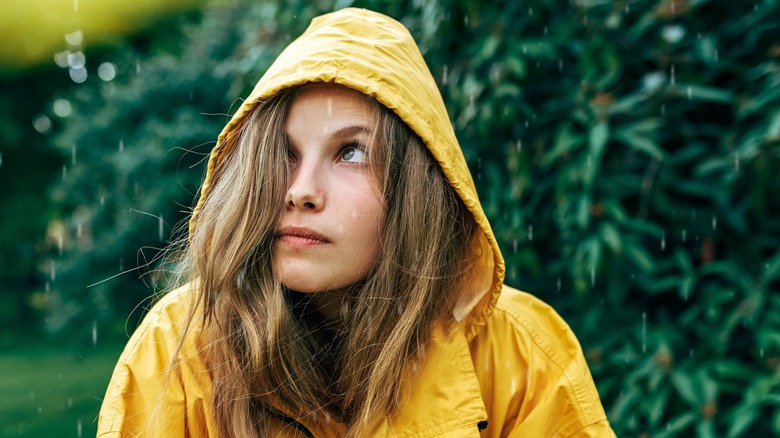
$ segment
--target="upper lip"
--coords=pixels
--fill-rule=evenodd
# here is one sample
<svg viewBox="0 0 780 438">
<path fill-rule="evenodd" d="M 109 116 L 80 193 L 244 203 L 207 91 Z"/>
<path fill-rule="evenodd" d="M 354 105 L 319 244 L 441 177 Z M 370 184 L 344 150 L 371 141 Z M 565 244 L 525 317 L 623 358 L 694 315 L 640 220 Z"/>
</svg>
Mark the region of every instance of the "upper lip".
<svg viewBox="0 0 780 438">
<path fill-rule="evenodd" d="M 306 238 L 321 241 L 326 243 L 330 242 L 325 236 L 311 229 L 305 227 L 293 226 L 284 226 L 277 231 L 276 236 L 278 237 L 289 236 L 293 236 Z"/>
</svg>

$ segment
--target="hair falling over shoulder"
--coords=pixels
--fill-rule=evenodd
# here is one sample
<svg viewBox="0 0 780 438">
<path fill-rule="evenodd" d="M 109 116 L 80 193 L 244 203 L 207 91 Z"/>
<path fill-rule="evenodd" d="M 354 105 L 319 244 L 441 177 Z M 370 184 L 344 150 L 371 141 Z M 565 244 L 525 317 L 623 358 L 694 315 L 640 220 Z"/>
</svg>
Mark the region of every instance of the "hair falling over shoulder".
<svg viewBox="0 0 780 438">
<path fill-rule="evenodd" d="M 272 268 L 274 240 L 287 188 L 288 145 L 284 130 L 287 113 L 297 91 L 293 87 L 261 102 L 221 146 L 227 151 L 214 172 L 214 180 L 204 200 L 186 252 L 187 274 L 197 293 L 197 302 L 187 320 L 188 332 L 200 331 L 212 375 L 214 420 L 222 436 L 267 436 L 279 416 L 312 421 L 333 421 L 343 424 L 349 437 L 369 435 L 373 422 L 396 413 L 401 395 L 401 381 L 413 380 L 412 365 L 422 359 L 424 348 L 435 324 L 453 325 L 452 311 L 459 296 L 457 291 L 472 257 L 471 250 L 477 226 L 421 140 L 394 113 L 372 99 L 379 152 L 370 158 L 382 181 L 386 212 L 379 259 L 366 280 L 355 288 L 342 307 L 339 327 L 326 327 L 307 310 L 307 297 L 285 290 Z"/>
</svg>

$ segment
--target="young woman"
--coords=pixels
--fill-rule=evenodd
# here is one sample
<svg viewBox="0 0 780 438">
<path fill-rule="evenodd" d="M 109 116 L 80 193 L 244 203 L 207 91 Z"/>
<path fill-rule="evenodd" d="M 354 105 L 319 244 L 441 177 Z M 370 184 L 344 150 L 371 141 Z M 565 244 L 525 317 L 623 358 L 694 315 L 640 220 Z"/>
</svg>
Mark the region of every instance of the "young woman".
<svg viewBox="0 0 780 438">
<path fill-rule="evenodd" d="M 486 437 L 613 437 L 577 339 L 556 313 L 538 299 L 503 285 L 504 263 L 449 120 L 437 86 L 410 34 L 399 22 L 366 10 L 346 9 L 320 17 L 279 56 L 220 135 L 191 221 L 187 260 L 190 282 L 159 300 L 132 337 L 113 374 L 99 417 L 99 436 L 141 436 Z"/>
</svg>

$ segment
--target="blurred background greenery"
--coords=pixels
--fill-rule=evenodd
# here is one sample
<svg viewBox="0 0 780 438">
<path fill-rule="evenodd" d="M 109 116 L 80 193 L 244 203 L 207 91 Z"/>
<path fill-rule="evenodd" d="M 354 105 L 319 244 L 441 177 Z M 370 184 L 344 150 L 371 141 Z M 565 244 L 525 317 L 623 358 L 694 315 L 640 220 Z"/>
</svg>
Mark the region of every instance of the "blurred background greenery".
<svg viewBox="0 0 780 438">
<path fill-rule="evenodd" d="M 653 437 L 780 436 L 780 128 L 780 7 L 777 0 L 738 2 L 699 0 L 357 1 L 250 0 L 113 2 L 75 1 L 66 8 L 38 0 L 0 19 L 3 39 L 0 109 L 0 436 L 94 436 L 94 420 L 115 359 L 156 291 L 164 290 L 173 266 L 160 263 L 161 249 L 181 230 L 203 175 L 205 157 L 240 96 L 245 96 L 282 48 L 303 31 L 313 16 L 346 6 L 366 7 L 391 15 L 410 28 L 440 86 L 484 204 L 508 261 L 507 283 L 538 294 L 562 313 L 581 341 L 609 417 L 619 436 Z"/>
</svg>

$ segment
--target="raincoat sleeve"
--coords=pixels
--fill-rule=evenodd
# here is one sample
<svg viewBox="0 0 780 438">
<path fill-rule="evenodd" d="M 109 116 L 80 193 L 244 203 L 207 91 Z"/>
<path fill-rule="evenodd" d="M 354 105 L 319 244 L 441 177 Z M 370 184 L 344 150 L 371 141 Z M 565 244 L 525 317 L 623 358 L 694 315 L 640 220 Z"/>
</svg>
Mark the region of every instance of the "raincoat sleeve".
<svg viewBox="0 0 780 438">
<path fill-rule="evenodd" d="M 482 437 L 614 437 L 580 346 L 571 329 L 551 307 L 529 294 L 505 286 L 495 311 L 483 332 L 490 335 L 472 344 L 475 366 L 478 373 L 490 424 Z"/>
<path fill-rule="evenodd" d="M 208 375 L 190 352 L 192 343 L 186 342 L 180 353 L 181 365 L 170 373 L 165 373 L 169 360 L 179 342 L 180 324 L 187 307 L 182 303 L 182 291 L 173 291 L 155 305 L 129 340 L 115 368 L 102 404 L 98 421 L 98 437 L 177 436 L 208 436 L 209 428 L 204 411 L 204 396 L 202 388 L 209 383 L 201 376 Z"/>
</svg>

